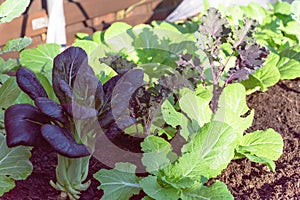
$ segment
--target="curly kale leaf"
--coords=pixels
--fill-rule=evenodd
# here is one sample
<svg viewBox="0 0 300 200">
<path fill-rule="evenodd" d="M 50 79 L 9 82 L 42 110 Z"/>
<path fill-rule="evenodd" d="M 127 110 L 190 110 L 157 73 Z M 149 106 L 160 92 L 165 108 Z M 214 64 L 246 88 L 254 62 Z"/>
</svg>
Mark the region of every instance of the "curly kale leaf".
<svg viewBox="0 0 300 200">
<path fill-rule="evenodd" d="M 269 52 L 266 48 L 259 45 L 255 43 L 251 45 L 244 43 L 242 44 L 244 45 L 239 46 L 238 50 L 238 54 L 235 67 L 231 68 L 228 72 L 229 77 L 227 80 L 228 83 L 230 83 L 234 80 L 240 81 L 248 79 L 249 74 L 253 74 L 256 70 L 262 67 L 264 63 L 267 56 L 268 56 Z"/>
</svg>

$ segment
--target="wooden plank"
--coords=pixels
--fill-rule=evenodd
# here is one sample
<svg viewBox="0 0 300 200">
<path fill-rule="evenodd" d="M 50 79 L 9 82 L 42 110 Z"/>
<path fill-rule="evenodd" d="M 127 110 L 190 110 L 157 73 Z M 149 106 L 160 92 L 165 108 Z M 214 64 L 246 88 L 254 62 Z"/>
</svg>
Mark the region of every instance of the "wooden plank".
<svg viewBox="0 0 300 200">
<path fill-rule="evenodd" d="M 42 1 L 44 0 L 31 0 L 31 3 L 27 9 L 27 12 L 26 13 L 30 14 L 34 12 L 38 11 L 42 9 Z M 0 4 L 4 2 L 6 0 L 0 0 Z"/>
<path fill-rule="evenodd" d="M 122 20 L 118 20 L 118 21 L 123 22 L 125 22 L 133 26 L 136 25 L 143 23 L 146 23 L 153 14 L 152 12 L 149 13 L 141 15 L 135 15 L 128 18 Z"/>
<path fill-rule="evenodd" d="M 93 29 L 85 26 L 85 24 L 81 22 L 82 23 L 78 23 L 71 25 L 67 26 L 66 29 L 67 45 L 71 45 L 74 41 L 76 37 L 75 38 L 75 34 L 79 32 L 91 34 L 93 33 Z"/>
<path fill-rule="evenodd" d="M 141 0 L 85 0 L 83 1 L 72 2 L 66 1 L 64 2 L 64 6 L 66 22 L 67 25 L 73 24 L 79 22 L 85 21 L 85 20 L 99 16 L 101 16 L 105 15 L 109 13 L 113 13 L 120 10 L 127 8 L 136 3 L 140 1 Z"/>
<path fill-rule="evenodd" d="M 142 4 L 137 6 L 133 8 L 128 12 L 126 12 L 125 18 L 128 18 L 135 15 L 146 15 L 152 12 L 151 5 L 151 3 L 144 3 Z"/>
<path fill-rule="evenodd" d="M 42 0 L 31 0 L 31 1 L 30 8 L 29 6 L 27 13 L 29 14 L 33 14 L 31 13 L 37 12 L 42 9 L 43 9 L 42 6 Z"/>
<path fill-rule="evenodd" d="M 1 45 L 5 44 L 9 39 L 14 38 L 22 37 L 26 35 L 27 36 L 33 36 L 41 34 L 46 32 L 47 28 L 42 28 L 34 30 L 33 31 L 32 25 L 32 21 L 40 18 L 44 18 L 47 17 L 46 12 L 45 10 L 40 10 L 40 11 L 30 14 L 25 14 L 15 19 L 9 23 L 0 24 L 0 34 L 1 32 L 0 45 Z"/>
</svg>

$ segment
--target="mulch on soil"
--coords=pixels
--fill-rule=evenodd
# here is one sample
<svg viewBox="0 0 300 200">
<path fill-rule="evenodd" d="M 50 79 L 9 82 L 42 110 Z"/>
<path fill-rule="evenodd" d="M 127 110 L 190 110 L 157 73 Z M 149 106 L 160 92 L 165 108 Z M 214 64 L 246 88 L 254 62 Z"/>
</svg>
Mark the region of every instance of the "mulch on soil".
<svg viewBox="0 0 300 200">
<path fill-rule="evenodd" d="M 244 159 L 231 162 L 228 167 L 218 178 L 227 184 L 229 189 L 237 200 L 253 200 L 257 199 L 261 200 L 296 199 L 300 199 L 300 150 L 299 146 L 300 130 L 300 79 L 290 81 L 282 81 L 272 87 L 266 92 L 257 92 L 249 96 L 247 100 L 249 107 L 255 110 L 255 119 L 252 127 L 248 131 L 272 128 L 281 134 L 284 139 L 284 152 L 280 159 L 276 162 L 277 167 L 275 173 L 269 172 L 264 165 L 252 163 L 248 160 Z M 2 200 L 46 200 L 57 199 L 59 193 L 49 185 L 49 180 L 55 180 L 56 153 L 52 152 L 45 152 L 35 148 L 32 152 L 31 160 L 34 166 L 33 172 L 25 181 L 17 181 L 15 188 L 0 198 Z M 92 174 L 103 168 L 107 168 L 102 164 L 92 157 L 90 167 L 90 173 L 88 178 L 93 180 L 91 186 L 87 191 L 83 193 L 81 199 L 88 200 L 99 199 L 103 193 L 96 188 L 100 185 L 96 180 L 92 178 Z M 137 196 L 132 199 L 141 199 Z"/>
</svg>

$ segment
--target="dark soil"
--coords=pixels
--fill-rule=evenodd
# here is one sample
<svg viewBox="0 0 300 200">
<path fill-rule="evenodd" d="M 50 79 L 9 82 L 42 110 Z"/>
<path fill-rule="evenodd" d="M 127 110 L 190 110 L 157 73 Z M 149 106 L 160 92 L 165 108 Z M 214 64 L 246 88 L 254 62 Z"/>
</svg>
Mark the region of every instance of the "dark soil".
<svg viewBox="0 0 300 200">
<path fill-rule="evenodd" d="M 277 167 L 275 172 L 269 172 L 264 165 L 252 163 L 245 159 L 231 162 L 226 170 L 222 174 L 219 179 L 225 182 L 232 193 L 238 200 L 257 199 L 262 200 L 295 199 L 300 199 L 300 150 L 299 146 L 300 130 L 300 79 L 292 81 L 282 81 L 275 86 L 271 87 L 267 92 L 256 92 L 248 97 L 248 104 L 250 108 L 255 109 L 255 119 L 254 124 L 248 131 L 252 131 L 261 129 L 272 128 L 281 134 L 284 139 L 284 152 L 280 159 L 276 162 Z M 17 181 L 15 188 L 0 198 L 2 200 L 49 200 L 58 198 L 59 193 L 49 185 L 49 180 L 55 180 L 56 153 L 52 152 L 44 152 L 35 148 L 32 152 L 31 160 L 34 166 L 33 172 L 25 181 Z M 96 188 L 100 185 L 96 180 L 92 178 L 92 174 L 102 168 L 108 168 L 92 157 L 90 165 L 90 171 L 89 178 L 93 181 L 88 191 L 84 192 L 81 199 L 88 200 L 99 199 L 103 193 Z M 139 196 L 132 199 L 141 199 Z"/>
</svg>

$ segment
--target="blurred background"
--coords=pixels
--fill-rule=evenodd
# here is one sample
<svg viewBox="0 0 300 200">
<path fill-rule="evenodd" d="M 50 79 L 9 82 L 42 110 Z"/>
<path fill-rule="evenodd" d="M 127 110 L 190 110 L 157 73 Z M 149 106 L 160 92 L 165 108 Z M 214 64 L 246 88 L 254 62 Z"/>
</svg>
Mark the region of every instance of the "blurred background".
<svg viewBox="0 0 300 200">
<path fill-rule="evenodd" d="M 104 30 L 114 22 L 118 21 L 125 22 L 131 25 L 136 25 L 142 23 L 148 23 L 154 20 L 162 20 L 173 21 L 188 18 L 202 11 L 207 3 L 211 6 L 216 6 L 220 4 L 227 6 L 234 4 L 246 5 L 251 2 L 255 2 L 267 7 L 267 3 L 273 3 L 277 0 L 245 0 L 243 1 L 237 0 L 159 0 L 32 0 L 25 13 L 19 17 L 8 23 L 0 24 L 0 48 L 11 38 L 15 38 L 27 36 L 31 37 L 33 41 L 29 47 L 35 47 L 39 44 L 46 43 L 57 43 L 63 45 L 70 45 L 74 40 L 75 34 L 81 32 L 91 34 L 96 31 L 100 30 Z M 5 0 L 0 0 L 1 4 Z M 287 0 L 290 2 L 293 0 Z M 5 57 L 6 55 L 1 56 Z"/>
</svg>

